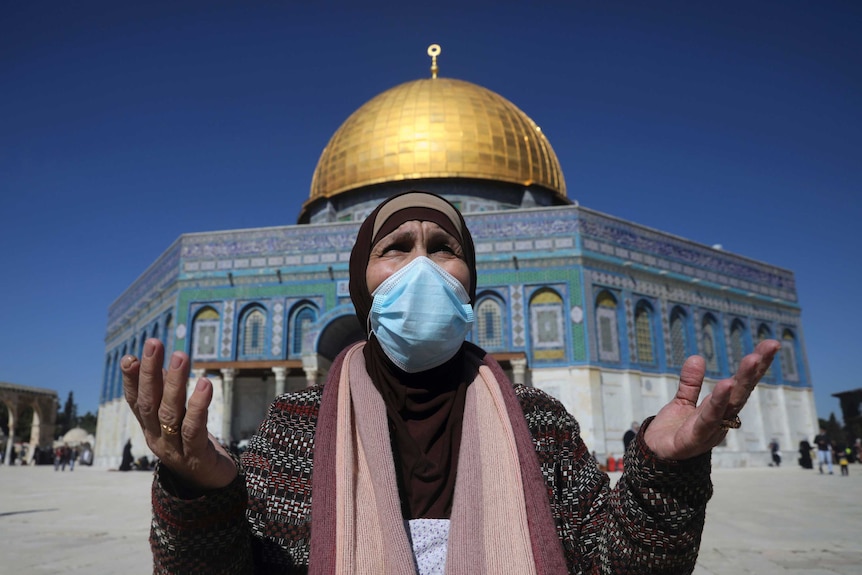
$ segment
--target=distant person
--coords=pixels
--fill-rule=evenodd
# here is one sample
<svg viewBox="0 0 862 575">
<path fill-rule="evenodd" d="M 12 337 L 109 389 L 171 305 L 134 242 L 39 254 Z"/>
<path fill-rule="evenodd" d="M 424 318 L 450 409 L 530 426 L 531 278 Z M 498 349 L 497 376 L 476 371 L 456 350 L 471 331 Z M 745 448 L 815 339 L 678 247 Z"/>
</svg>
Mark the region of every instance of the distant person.
<svg viewBox="0 0 862 575">
<path fill-rule="evenodd" d="M 800 466 L 805 469 L 813 469 L 813 464 L 811 454 L 812 445 L 805 439 L 799 442 L 799 450 L 800 456 L 798 460 Z"/>
<path fill-rule="evenodd" d="M 857 463 L 862 463 L 862 438 L 857 438 L 854 445 L 855 451 L 855 458 Z"/>
<path fill-rule="evenodd" d="M 131 471 L 134 460 L 132 453 L 132 444 L 130 438 L 125 445 L 123 451 L 121 463 L 119 469 L 121 471 Z"/>
<path fill-rule="evenodd" d="M 779 444 L 777 439 L 773 438 L 769 445 L 772 461 L 770 465 L 774 465 L 775 467 L 779 467 L 782 459 Z"/>
<path fill-rule="evenodd" d="M 626 431 L 623 437 L 624 451 L 627 451 L 630 444 L 634 439 L 637 435 L 640 428 L 640 423 L 637 421 L 633 421 L 629 430 Z"/>
<path fill-rule="evenodd" d="M 852 449 L 848 447 L 841 451 L 841 452 L 838 456 L 841 474 L 843 476 L 849 476 L 849 459 Z"/>
<path fill-rule="evenodd" d="M 829 474 L 833 475 L 833 450 L 832 443 L 825 429 L 821 427 L 818 434 L 814 439 L 814 443 L 817 449 L 818 467 L 820 473 L 823 474 L 823 463 L 827 464 Z"/>
</svg>

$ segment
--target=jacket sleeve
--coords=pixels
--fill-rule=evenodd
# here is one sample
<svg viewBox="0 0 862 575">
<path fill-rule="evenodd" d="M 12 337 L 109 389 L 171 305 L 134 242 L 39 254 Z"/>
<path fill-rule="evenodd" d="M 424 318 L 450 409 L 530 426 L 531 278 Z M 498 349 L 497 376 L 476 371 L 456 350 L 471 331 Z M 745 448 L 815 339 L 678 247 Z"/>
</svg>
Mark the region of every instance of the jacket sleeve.
<svg viewBox="0 0 862 575">
<path fill-rule="evenodd" d="M 311 388 L 300 392 L 280 396 L 271 404 L 268 414 L 251 440 L 238 465 L 240 473 L 229 486 L 194 498 L 175 496 L 182 491 L 167 468 L 157 468 L 153 489 L 153 513 L 151 537 L 155 574 L 177 573 L 286 574 L 307 572 L 310 542 L 311 486 L 314 434 L 321 395 L 321 388 Z"/>
<path fill-rule="evenodd" d="M 253 574 L 248 524 L 245 517 L 246 493 L 244 474 L 240 472 L 231 484 L 222 489 L 211 491 L 202 496 L 186 499 L 176 496 L 180 489 L 170 471 L 159 464 L 156 469 L 152 490 L 153 513 L 152 518 L 150 540 L 154 564 L 153 572 L 158 575 L 195 573 L 230 574 Z"/>
<path fill-rule="evenodd" d="M 609 574 L 684 574 L 693 572 L 698 552 L 704 523 L 706 505 L 712 494 L 710 453 L 684 461 L 661 460 L 647 448 L 642 436 L 652 420 L 646 420 L 625 455 L 623 475 L 612 489 L 608 475 L 600 471 L 581 438 L 578 423 L 559 402 L 539 390 L 520 387 L 516 390 L 533 437 L 570 573 Z"/>
</svg>

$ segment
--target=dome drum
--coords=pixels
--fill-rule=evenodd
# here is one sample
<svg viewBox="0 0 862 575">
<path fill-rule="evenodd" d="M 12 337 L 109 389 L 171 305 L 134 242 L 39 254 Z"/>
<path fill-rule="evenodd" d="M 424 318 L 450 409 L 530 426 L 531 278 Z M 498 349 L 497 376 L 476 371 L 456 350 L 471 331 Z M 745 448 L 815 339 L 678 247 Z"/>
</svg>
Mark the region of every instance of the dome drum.
<svg viewBox="0 0 862 575">
<path fill-rule="evenodd" d="M 441 195 L 453 202 L 463 213 L 494 211 L 523 208 L 552 206 L 571 203 L 560 199 L 558 194 L 534 185 L 528 186 L 484 180 L 459 178 L 445 179 L 438 178 L 395 181 L 372 185 L 353 190 L 348 194 L 339 194 L 330 198 L 323 198 L 307 203 L 301 215 L 300 224 L 309 223 L 315 224 L 328 222 L 361 221 L 384 199 L 397 193 L 419 189 Z"/>
</svg>

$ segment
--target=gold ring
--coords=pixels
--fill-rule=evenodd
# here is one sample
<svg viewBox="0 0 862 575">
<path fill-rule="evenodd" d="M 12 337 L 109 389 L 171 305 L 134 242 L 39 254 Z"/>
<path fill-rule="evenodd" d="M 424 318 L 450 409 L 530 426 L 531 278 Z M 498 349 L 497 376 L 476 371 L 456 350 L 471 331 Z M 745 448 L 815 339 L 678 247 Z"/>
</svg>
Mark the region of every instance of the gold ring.
<svg viewBox="0 0 862 575">
<path fill-rule="evenodd" d="M 738 415 L 737 415 L 730 419 L 723 419 L 721 425 L 721 429 L 724 430 L 733 429 L 737 429 L 741 427 L 742 423 Z"/>
<path fill-rule="evenodd" d="M 169 435 L 176 435 L 179 431 L 176 427 L 161 423 L 161 426 L 165 433 Z"/>
</svg>

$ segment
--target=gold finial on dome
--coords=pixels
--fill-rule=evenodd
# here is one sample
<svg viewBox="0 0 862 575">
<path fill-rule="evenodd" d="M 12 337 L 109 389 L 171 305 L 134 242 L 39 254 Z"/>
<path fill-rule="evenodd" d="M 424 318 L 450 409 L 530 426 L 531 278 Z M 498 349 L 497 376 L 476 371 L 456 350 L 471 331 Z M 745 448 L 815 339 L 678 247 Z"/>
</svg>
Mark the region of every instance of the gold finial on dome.
<svg viewBox="0 0 862 575">
<path fill-rule="evenodd" d="M 432 79 L 436 79 L 438 70 L 437 61 L 437 57 L 441 52 L 441 47 L 437 44 L 432 44 L 427 48 L 427 53 L 432 59 L 432 64 L 431 69 L 432 75 Z"/>
</svg>

